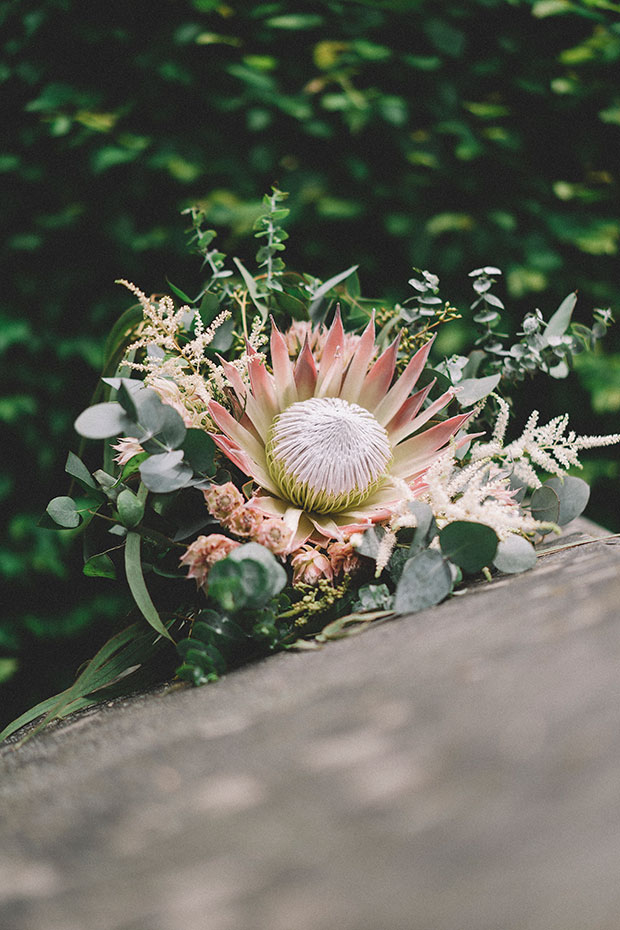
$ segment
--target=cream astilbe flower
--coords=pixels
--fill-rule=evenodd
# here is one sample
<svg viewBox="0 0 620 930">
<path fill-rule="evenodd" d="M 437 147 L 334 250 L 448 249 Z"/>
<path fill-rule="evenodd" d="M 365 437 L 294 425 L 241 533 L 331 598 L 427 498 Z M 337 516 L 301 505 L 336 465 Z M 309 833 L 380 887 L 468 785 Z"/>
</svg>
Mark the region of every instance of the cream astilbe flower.
<svg viewBox="0 0 620 930">
<path fill-rule="evenodd" d="M 307 339 L 295 363 L 290 360 L 285 339 L 273 322 L 270 342 L 272 374 L 260 354 L 248 352 L 249 388 L 233 364 L 220 360 L 238 402 L 239 420 L 213 400 L 208 411 L 222 433 L 213 437 L 224 454 L 259 486 L 259 492 L 250 504 L 266 516 L 282 517 L 293 532 L 288 551 L 295 550 L 308 540 L 323 543 L 366 529 L 371 523 L 389 519 L 403 495 L 403 480 L 414 492 L 423 485 L 423 474 L 470 415 L 460 414 L 419 433 L 420 429 L 454 397 L 450 390 L 423 410 L 423 405 L 432 384 L 409 396 L 424 367 L 431 345 L 430 341 L 415 354 L 400 377 L 392 385 L 398 349 L 398 337 L 375 361 L 375 326 L 371 319 L 348 361 L 342 352 L 347 338 L 338 312 L 325 340 L 318 363 Z"/>
</svg>

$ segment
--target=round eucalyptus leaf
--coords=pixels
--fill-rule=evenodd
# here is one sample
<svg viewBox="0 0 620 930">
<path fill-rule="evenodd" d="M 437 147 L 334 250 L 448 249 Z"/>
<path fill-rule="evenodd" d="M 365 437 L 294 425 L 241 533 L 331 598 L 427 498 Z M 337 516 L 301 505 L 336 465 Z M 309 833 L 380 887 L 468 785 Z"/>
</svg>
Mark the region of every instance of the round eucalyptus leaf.
<svg viewBox="0 0 620 930">
<path fill-rule="evenodd" d="M 132 529 L 139 524 L 143 517 L 144 513 L 144 504 L 130 489 L 124 489 L 120 493 L 117 499 L 116 504 L 121 521 L 125 527 Z"/>
<path fill-rule="evenodd" d="M 532 516 L 537 520 L 541 522 L 547 522 L 558 523 L 560 511 L 560 499 L 558 494 L 555 489 L 546 483 L 534 491 L 531 498 L 530 504 Z"/>
<path fill-rule="evenodd" d="M 214 458 L 216 447 L 212 438 L 205 431 L 198 429 L 187 429 L 182 445 L 185 460 L 191 467 L 195 473 L 213 475 L 215 469 L 214 462 Z"/>
<path fill-rule="evenodd" d="M 474 574 L 492 563 L 498 547 L 498 538 L 494 530 L 484 524 L 468 521 L 455 521 L 442 529 L 439 534 L 439 539 L 443 555 L 462 569 L 465 573 Z"/>
<path fill-rule="evenodd" d="M 140 472 L 142 480 L 147 488 L 156 493 L 168 493 L 185 486 L 192 479 L 192 469 L 182 462 L 183 452 L 179 450 L 151 456 L 140 464 Z"/>
<path fill-rule="evenodd" d="M 456 399 L 461 407 L 469 407 L 476 403 L 485 397 L 497 387 L 501 376 L 500 374 L 496 374 L 480 378 L 467 378 L 457 383 L 456 387 L 457 391 L 456 395 Z"/>
<path fill-rule="evenodd" d="M 71 497 L 61 496 L 51 500 L 46 508 L 46 512 L 53 521 L 58 525 L 64 528 L 75 528 L 81 523 L 81 517 L 76 508 L 76 504 Z"/>
<path fill-rule="evenodd" d="M 98 404 L 88 408 L 79 415 L 74 424 L 75 431 L 82 436 L 89 439 L 105 439 L 124 434 L 130 434 L 133 423 L 118 402 L 107 402 Z"/>
<path fill-rule="evenodd" d="M 559 500 L 559 514 L 556 521 L 560 526 L 564 526 L 580 515 L 587 505 L 590 494 L 590 487 L 582 478 L 568 476 L 563 478 L 554 477 L 545 482 L 543 487 L 551 489 L 555 492 Z"/>
<path fill-rule="evenodd" d="M 233 562 L 239 562 L 250 560 L 260 563 L 267 573 L 268 585 L 265 600 L 268 600 L 280 592 L 287 582 L 286 572 L 280 562 L 266 547 L 254 542 L 250 542 L 233 549 L 226 558 Z"/>
<path fill-rule="evenodd" d="M 537 560 L 536 551 L 530 542 L 523 537 L 512 533 L 507 539 L 500 541 L 493 563 L 496 568 L 501 572 L 510 574 L 523 572 L 533 568 Z"/>
<path fill-rule="evenodd" d="M 449 565 L 437 550 L 426 549 L 407 561 L 404 566 L 395 594 L 394 605 L 395 611 L 399 613 L 412 613 L 434 605 L 443 600 L 452 591 L 452 576 Z"/>
</svg>

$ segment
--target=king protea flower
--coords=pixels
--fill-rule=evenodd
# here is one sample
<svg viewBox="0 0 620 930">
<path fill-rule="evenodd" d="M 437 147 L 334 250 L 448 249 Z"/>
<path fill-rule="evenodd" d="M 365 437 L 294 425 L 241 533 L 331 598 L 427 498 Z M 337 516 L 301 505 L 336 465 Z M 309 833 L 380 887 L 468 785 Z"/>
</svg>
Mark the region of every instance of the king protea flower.
<svg viewBox="0 0 620 930">
<path fill-rule="evenodd" d="M 254 479 L 259 490 L 251 504 L 264 515 L 281 517 L 292 530 L 289 552 L 309 540 L 325 544 L 331 539 L 342 540 L 376 522 L 388 520 L 406 495 L 411 497 L 423 488 L 423 474 L 470 415 L 458 415 L 423 430 L 423 426 L 454 397 L 450 390 L 423 410 L 431 384 L 412 395 L 412 390 L 426 363 L 432 339 L 413 356 L 403 373 L 393 382 L 399 337 L 376 359 L 374 320 L 370 321 L 348 361 L 342 356 L 346 338 L 340 316 L 337 312 L 317 363 L 307 339 L 295 363 L 290 359 L 285 339 L 273 323 L 270 341 L 272 373 L 268 371 L 263 356 L 248 347 L 249 389 L 235 367 L 224 360 L 220 360 L 238 401 L 239 420 L 214 400 L 209 403 L 209 413 L 222 433 L 213 437 L 220 449 L 242 472 Z"/>
</svg>

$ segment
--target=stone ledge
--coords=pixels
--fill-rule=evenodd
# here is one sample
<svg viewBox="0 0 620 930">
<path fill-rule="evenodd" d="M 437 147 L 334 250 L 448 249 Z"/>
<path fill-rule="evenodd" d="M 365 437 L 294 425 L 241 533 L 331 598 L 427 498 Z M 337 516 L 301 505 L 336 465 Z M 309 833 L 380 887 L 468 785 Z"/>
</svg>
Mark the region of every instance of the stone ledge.
<svg viewBox="0 0 620 930">
<path fill-rule="evenodd" d="M 360 636 L 330 644 L 319 652 L 282 654 L 233 673 L 214 686 L 138 697 L 75 716 L 17 749 L 1 750 L 0 926 L 10 930 L 326 930 L 617 930 L 620 914 L 620 548 L 611 539 L 548 554 L 526 575 L 497 578 L 422 613 L 379 625 Z M 601 534 L 595 526 L 581 520 L 571 537 L 576 542 Z"/>
</svg>

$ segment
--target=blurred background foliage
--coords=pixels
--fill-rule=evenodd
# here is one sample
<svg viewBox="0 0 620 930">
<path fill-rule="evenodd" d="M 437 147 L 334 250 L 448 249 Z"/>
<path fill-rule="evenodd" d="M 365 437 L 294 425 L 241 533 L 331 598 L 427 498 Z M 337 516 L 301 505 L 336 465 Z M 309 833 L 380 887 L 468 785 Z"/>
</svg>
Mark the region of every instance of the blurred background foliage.
<svg viewBox="0 0 620 930">
<path fill-rule="evenodd" d="M 252 263 L 256 244 L 249 234 L 263 194 L 275 182 L 291 193 L 287 264 L 325 279 L 357 262 L 365 295 L 405 299 L 412 265 L 441 275 L 441 293 L 466 310 L 472 299 L 466 272 L 484 263 L 502 267 L 507 327 L 514 332 L 525 312 L 539 306 L 547 318 L 571 289 L 581 291 L 576 319 L 589 322 L 593 306 L 618 308 L 620 96 L 620 4 L 601 0 L 330 0 L 263 2 L 186 0 L 80 3 L 75 0 L 3 0 L 0 66 L 5 131 L 0 146 L 3 282 L 0 298 L 0 349 L 4 386 L 0 407 L 4 439 L 0 497 L 7 518 L 0 545 L 0 565 L 6 596 L 0 626 L 3 719 L 68 684 L 77 666 L 130 610 L 125 596 L 106 580 L 84 578 L 71 533 L 55 534 L 35 526 L 50 497 L 67 492 L 63 467 L 68 447 L 77 448 L 71 424 L 95 388 L 106 332 L 127 304 L 127 294 L 112 282 L 125 276 L 147 291 L 164 292 L 169 279 L 190 293 L 200 289 L 199 263 L 186 252 L 183 207 L 200 200 L 220 235 L 218 246 Z M 581 357 L 568 382 L 534 382 L 522 392 L 519 411 L 539 406 L 544 416 L 568 410 L 574 427 L 584 433 L 617 431 L 620 406 L 620 336 L 612 330 L 603 356 Z M 618 458 L 613 449 L 592 455 L 585 477 L 596 480 L 590 516 L 618 530 Z M 465 320 L 444 330 L 442 351 L 460 351 L 469 336 Z"/>
</svg>

